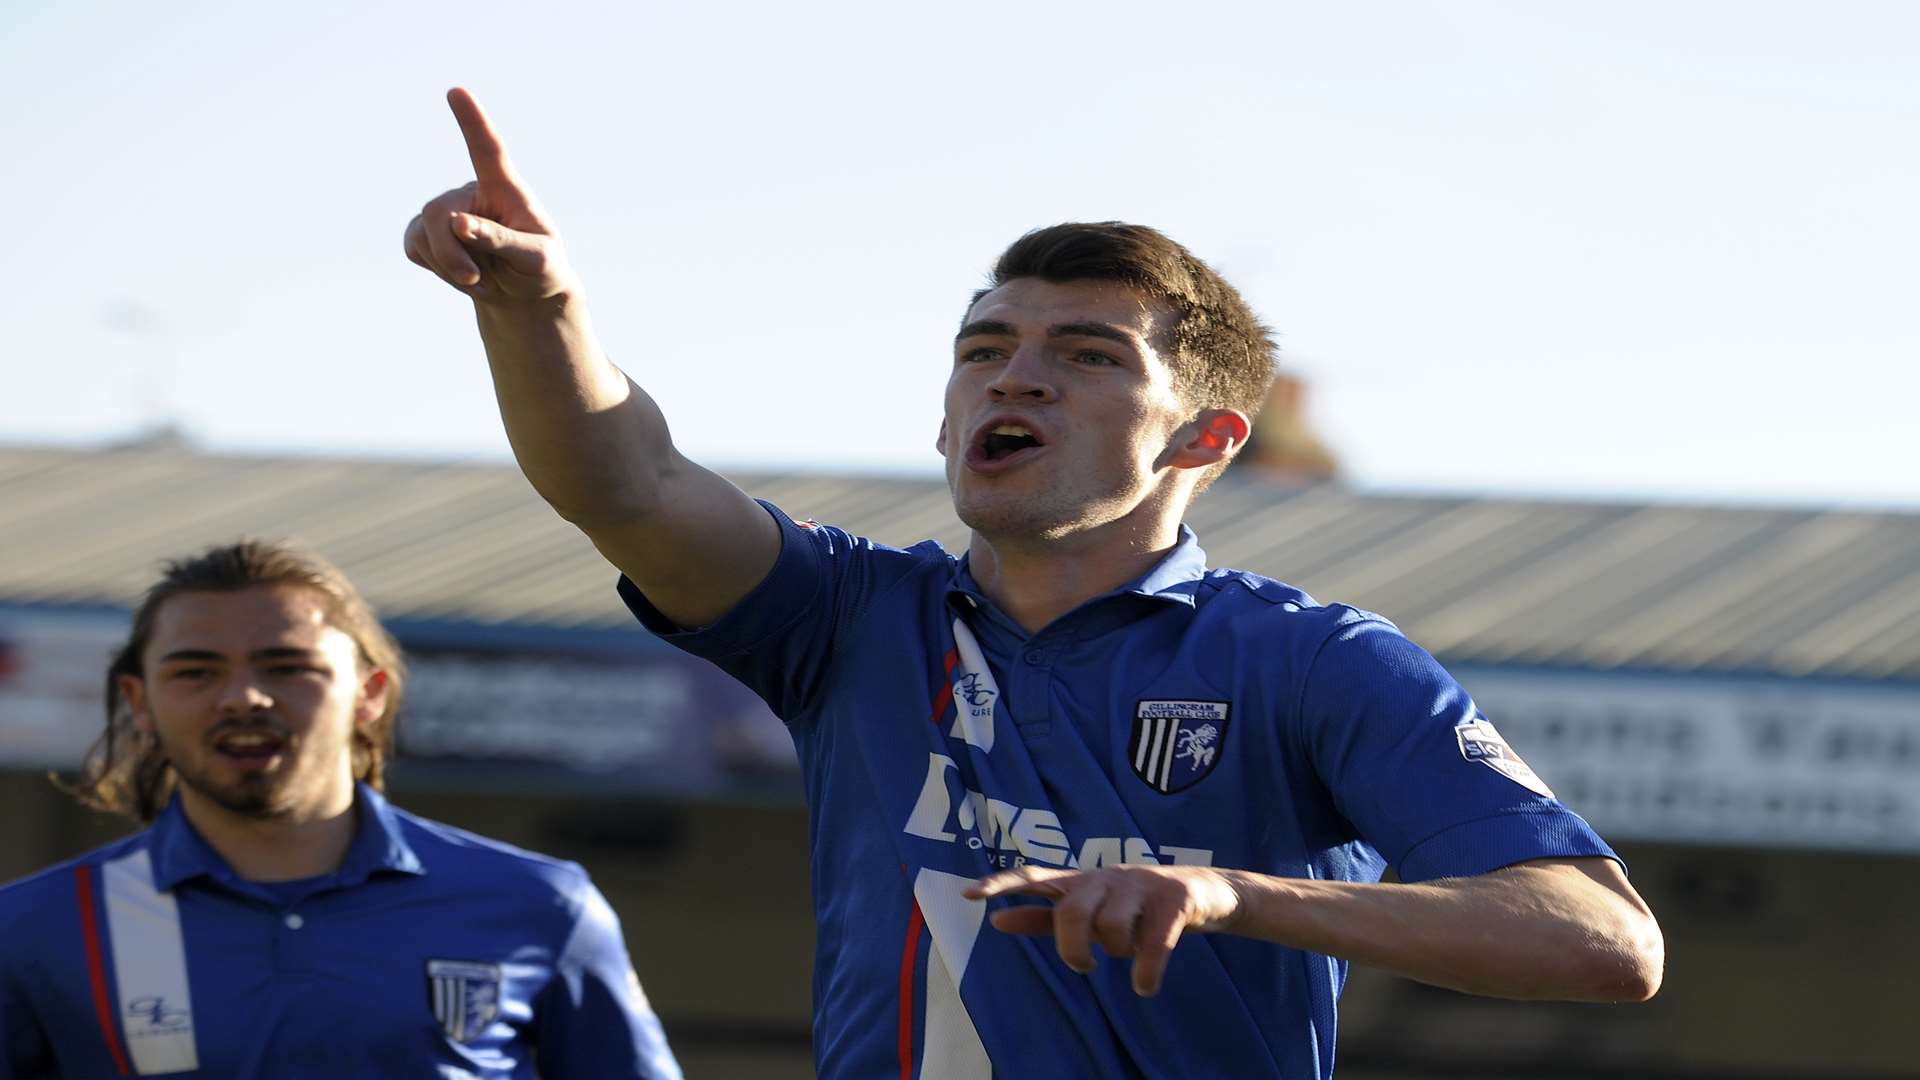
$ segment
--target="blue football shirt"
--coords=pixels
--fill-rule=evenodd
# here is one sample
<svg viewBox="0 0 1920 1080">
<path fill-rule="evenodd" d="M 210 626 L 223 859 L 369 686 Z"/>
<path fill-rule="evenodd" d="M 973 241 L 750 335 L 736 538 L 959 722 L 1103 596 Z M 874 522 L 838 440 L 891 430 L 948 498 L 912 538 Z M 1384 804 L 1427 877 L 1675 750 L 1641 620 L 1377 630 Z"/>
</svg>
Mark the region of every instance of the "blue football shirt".
<svg viewBox="0 0 1920 1080">
<path fill-rule="evenodd" d="M 0 1080 L 161 1075 L 282 1078 L 413 1077 L 452 1080 L 679 1077 L 680 1072 L 630 965 L 616 916 L 580 866 L 527 852 L 405 813 L 362 784 L 356 791 L 356 835 L 338 871 L 305 881 L 266 884 L 242 881 L 190 826 L 176 798 L 150 829 L 0 889 Z"/>
<path fill-rule="evenodd" d="M 1611 856 L 1612 851 L 1520 762 L 1443 667 L 1381 618 L 1245 572 L 1209 569 L 1191 532 L 1148 574 L 1028 635 L 980 593 L 965 565 L 930 542 L 899 551 L 812 521 L 797 524 L 766 503 L 783 532 L 782 550 L 766 581 L 715 625 L 690 632 L 672 626 L 623 578 L 620 591 L 639 620 L 671 643 L 713 662 L 759 693 L 787 724 L 798 749 L 809 811 L 817 952 L 813 983 L 816 1060 L 821 1077 L 1325 1077 L 1332 1071 L 1336 1008 L 1347 965 L 1336 959 L 1232 935 L 1190 935 L 1175 950 L 1159 997 L 1135 996 L 1128 963 L 1109 960 L 1085 976 L 1062 964 L 1050 939 L 1001 934 L 984 921 L 989 905 L 960 895 L 974 878 L 1025 862 L 1087 868 L 1126 862 L 1210 864 L 1294 877 L 1373 882 L 1392 864 L 1405 881 L 1476 874 L 1535 857 Z"/>
</svg>

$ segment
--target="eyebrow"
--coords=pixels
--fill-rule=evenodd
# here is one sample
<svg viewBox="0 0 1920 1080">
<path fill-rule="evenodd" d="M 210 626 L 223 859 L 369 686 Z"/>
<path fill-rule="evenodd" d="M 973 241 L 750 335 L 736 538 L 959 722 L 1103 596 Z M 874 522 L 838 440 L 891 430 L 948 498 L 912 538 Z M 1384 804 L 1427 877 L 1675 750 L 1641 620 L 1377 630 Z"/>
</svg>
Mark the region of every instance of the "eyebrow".
<svg viewBox="0 0 1920 1080">
<path fill-rule="evenodd" d="M 323 656 L 318 650 L 290 647 L 274 647 L 253 651 L 249 659 L 258 660 L 289 659 L 314 659 Z M 212 650 L 188 648 L 172 651 L 158 658 L 158 663 L 220 661 L 225 659 L 224 655 Z"/>
<path fill-rule="evenodd" d="M 1108 340 L 1137 349 L 1141 343 L 1137 337 L 1109 324 L 1087 321 L 1054 324 L 1047 329 L 1047 337 L 1093 337 Z M 956 336 L 955 342 L 976 336 L 1018 336 L 1012 324 L 996 320 L 980 320 L 965 324 Z"/>
</svg>

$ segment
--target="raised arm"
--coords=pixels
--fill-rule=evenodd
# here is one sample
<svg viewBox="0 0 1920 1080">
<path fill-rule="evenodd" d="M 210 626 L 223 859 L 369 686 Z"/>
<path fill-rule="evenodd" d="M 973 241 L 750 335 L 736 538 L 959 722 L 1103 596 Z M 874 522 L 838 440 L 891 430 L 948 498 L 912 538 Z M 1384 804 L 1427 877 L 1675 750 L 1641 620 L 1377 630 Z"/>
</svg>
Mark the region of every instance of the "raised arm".
<svg viewBox="0 0 1920 1080">
<path fill-rule="evenodd" d="M 406 256 L 472 299 L 507 434 L 517 461 L 537 492 L 574 525 L 670 619 L 686 627 L 710 625 L 746 595 L 769 571 L 779 552 L 780 534 L 771 517 L 735 486 L 679 454 L 658 405 L 606 357 L 592 329 L 580 281 L 569 265 L 553 222 L 515 168 L 485 112 L 467 91 L 455 88 L 447 98 L 467 144 L 476 180 L 430 200 L 405 230 Z"/>
<path fill-rule="evenodd" d="M 1087 873 L 1031 866 L 990 876 L 966 890 L 971 898 L 1027 894 L 1053 900 L 1052 907 L 1019 907 L 993 912 L 992 925 L 1006 933 L 1051 934 L 1064 961 L 1079 972 L 1092 971 L 1094 942 L 1112 956 L 1134 957 L 1133 984 L 1139 994 L 1157 993 L 1170 953 L 1186 931 L 1232 933 L 1377 966 L 1423 982 L 1470 993 L 1511 998 L 1613 1002 L 1646 1000 L 1659 989 L 1664 963 L 1663 937 L 1652 914 L 1615 862 L 1603 857 L 1533 860 L 1482 875 L 1420 883 L 1355 883 L 1278 877 L 1237 870 L 1190 866 L 1124 865 Z"/>
</svg>

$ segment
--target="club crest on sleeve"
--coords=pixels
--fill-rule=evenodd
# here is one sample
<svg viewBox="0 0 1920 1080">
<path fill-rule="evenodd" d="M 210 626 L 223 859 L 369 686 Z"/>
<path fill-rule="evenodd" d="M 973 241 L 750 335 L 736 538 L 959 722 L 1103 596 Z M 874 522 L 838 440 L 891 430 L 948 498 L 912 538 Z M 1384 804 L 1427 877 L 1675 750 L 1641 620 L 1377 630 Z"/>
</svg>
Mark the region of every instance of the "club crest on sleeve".
<svg viewBox="0 0 1920 1080">
<path fill-rule="evenodd" d="M 1159 792 L 1170 794 L 1186 789 L 1210 773 L 1217 764 L 1229 721 L 1230 706 L 1228 702 L 1184 700 L 1139 700 L 1127 751 L 1134 773 Z"/>
<path fill-rule="evenodd" d="M 1549 798 L 1555 797 L 1550 788 L 1513 750 L 1485 716 L 1476 715 L 1454 726 L 1461 754 L 1467 760 L 1481 763 L 1541 796 Z"/>
<path fill-rule="evenodd" d="M 498 1017 L 504 981 L 500 964 L 447 960 L 427 960 L 428 987 L 434 1014 L 447 1038 L 464 1043 L 478 1038 Z"/>
</svg>

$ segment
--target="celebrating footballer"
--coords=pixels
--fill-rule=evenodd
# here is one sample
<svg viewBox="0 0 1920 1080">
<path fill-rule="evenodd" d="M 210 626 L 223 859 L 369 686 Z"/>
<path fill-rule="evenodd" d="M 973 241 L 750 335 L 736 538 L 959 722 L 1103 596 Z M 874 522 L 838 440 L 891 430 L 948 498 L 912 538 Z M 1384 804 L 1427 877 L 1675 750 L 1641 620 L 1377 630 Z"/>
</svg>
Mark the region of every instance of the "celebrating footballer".
<svg viewBox="0 0 1920 1080">
<path fill-rule="evenodd" d="M 984 290 L 955 302 L 957 324 L 942 414 L 927 421 L 970 542 L 958 557 L 929 542 L 898 550 L 756 500 L 680 453 L 661 410 L 603 350 L 557 232 L 473 96 L 449 94 L 475 179 L 428 202 L 405 230 L 406 255 L 471 299 L 513 454 L 539 493 L 619 570 L 618 592 L 641 626 L 751 686 L 786 724 L 798 750 L 808 802 L 818 949 L 813 977 L 816 1063 L 822 1077 L 1327 1077 L 1333 1068 L 1336 1001 L 1351 960 L 1471 994 L 1620 1003 L 1650 998 L 1662 981 L 1662 933 L 1610 847 L 1509 749 L 1465 688 L 1385 619 L 1247 572 L 1210 567 L 1184 512 L 1243 446 L 1275 368 L 1271 335 L 1233 287 L 1153 228 L 1117 223 L 1055 225 L 1024 234 L 999 256 Z"/>
</svg>

